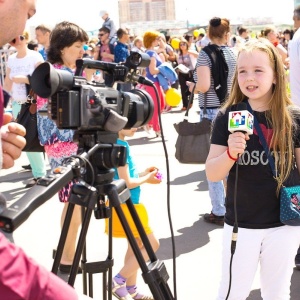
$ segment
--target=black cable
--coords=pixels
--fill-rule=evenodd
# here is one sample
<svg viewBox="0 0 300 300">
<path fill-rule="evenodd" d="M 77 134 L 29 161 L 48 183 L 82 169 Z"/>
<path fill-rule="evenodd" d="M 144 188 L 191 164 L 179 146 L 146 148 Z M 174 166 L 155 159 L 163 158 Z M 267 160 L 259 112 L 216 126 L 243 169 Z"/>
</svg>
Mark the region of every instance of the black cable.
<svg viewBox="0 0 300 300">
<path fill-rule="evenodd" d="M 232 268 L 233 256 L 235 252 L 236 248 L 237 239 L 238 235 L 238 230 L 237 211 L 237 206 L 236 208 L 237 202 L 237 189 L 238 177 L 238 173 L 239 157 L 240 159 L 239 153 L 237 158 L 236 165 L 236 172 L 234 190 L 234 220 L 235 218 L 233 229 L 231 247 L 231 254 L 229 270 L 229 283 L 228 292 L 225 300 L 227 300 L 230 294 L 232 279 Z"/>
<path fill-rule="evenodd" d="M 176 271 L 176 252 L 175 243 L 174 232 L 172 222 L 170 206 L 170 176 L 169 165 L 168 154 L 166 145 L 163 132 L 163 129 L 161 117 L 160 104 L 158 92 L 154 84 L 152 86 L 154 89 L 156 96 L 157 103 L 158 107 L 158 115 L 161 132 L 162 141 L 166 159 L 167 180 L 167 204 L 168 216 L 171 234 L 172 247 L 173 267 L 173 282 L 174 296 L 174 300 L 177 300 L 177 296 Z"/>
</svg>

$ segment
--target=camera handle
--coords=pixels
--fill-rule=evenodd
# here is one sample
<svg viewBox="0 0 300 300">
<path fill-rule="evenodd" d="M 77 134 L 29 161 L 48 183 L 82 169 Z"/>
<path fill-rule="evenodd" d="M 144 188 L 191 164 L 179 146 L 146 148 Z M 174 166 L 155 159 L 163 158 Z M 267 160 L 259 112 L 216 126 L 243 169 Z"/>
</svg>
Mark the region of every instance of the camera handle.
<svg viewBox="0 0 300 300">
<path fill-rule="evenodd" d="M 108 271 L 110 276 L 108 278 L 108 294 L 111 300 L 112 274 L 112 268 L 113 264 L 112 253 L 112 241 L 111 231 L 112 217 L 110 217 L 109 224 L 109 248 L 107 260 L 100 262 L 86 263 L 85 244 L 88 228 L 92 212 L 97 204 L 105 199 L 106 194 L 108 198 L 110 208 L 114 207 L 119 218 L 128 240 L 141 269 L 143 278 L 145 282 L 149 287 L 153 295 L 156 300 L 175 300 L 167 283 L 169 277 L 166 269 L 164 263 L 158 260 L 153 250 L 133 204 L 130 198 L 130 193 L 124 180 L 120 180 L 109 183 L 101 184 L 94 187 L 82 182 L 78 185 L 74 185 L 69 201 L 69 205 L 67 211 L 60 238 L 52 269 L 53 273 L 57 274 L 59 264 L 66 239 L 75 204 L 83 206 L 83 213 L 82 226 L 68 282 L 69 285 L 74 285 L 81 255 L 83 254 L 82 261 L 84 293 L 87 294 L 86 273 L 97 273 L 102 272 L 104 274 Z M 126 204 L 139 233 L 148 255 L 150 263 L 147 265 L 139 248 L 120 205 L 126 202 Z M 105 290 L 106 286 L 106 275 L 103 278 L 103 300 L 107 299 Z M 89 287 L 89 296 L 92 296 L 92 284 Z M 104 217 L 109 217 L 109 213 L 104 213 Z"/>
</svg>

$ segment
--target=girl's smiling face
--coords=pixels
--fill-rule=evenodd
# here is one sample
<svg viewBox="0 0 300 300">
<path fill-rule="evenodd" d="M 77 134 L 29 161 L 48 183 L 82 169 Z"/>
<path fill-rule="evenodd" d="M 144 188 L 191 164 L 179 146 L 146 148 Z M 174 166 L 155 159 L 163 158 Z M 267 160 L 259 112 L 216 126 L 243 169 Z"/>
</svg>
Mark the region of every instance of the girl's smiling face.
<svg viewBox="0 0 300 300">
<path fill-rule="evenodd" d="M 248 97 L 250 102 L 254 101 L 258 104 L 266 104 L 271 99 L 272 93 L 272 88 L 275 83 L 275 79 L 274 72 L 269 59 L 268 54 L 262 51 L 258 50 L 254 50 L 250 52 L 243 51 L 240 53 L 237 61 L 238 83 L 243 94 Z"/>
</svg>

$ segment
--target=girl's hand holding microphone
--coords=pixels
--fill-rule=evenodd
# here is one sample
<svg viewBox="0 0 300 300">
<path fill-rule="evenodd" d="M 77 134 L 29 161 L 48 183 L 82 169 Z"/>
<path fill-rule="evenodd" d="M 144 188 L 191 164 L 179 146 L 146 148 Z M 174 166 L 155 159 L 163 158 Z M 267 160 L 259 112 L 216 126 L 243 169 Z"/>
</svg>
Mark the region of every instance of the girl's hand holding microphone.
<svg viewBox="0 0 300 300">
<path fill-rule="evenodd" d="M 239 132 L 235 132 L 231 134 L 230 133 L 228 140 L 228 147 L 227 152 L 230 158 L 234 159 L 232 160 L 237 160 L 239 156 L 240 156 L 244 153 L 247 146 L 246 141 L 250 139 L 248 134 L 247 133 Z"/>
</svg>

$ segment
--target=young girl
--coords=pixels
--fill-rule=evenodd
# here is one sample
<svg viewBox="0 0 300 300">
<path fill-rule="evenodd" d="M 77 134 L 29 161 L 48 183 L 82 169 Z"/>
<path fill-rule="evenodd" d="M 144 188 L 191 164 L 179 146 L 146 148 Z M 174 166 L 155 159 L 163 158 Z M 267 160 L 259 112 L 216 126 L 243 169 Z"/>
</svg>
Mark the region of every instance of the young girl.
<svg viewBox="0 0 300 300">
<path fill-rule="evenodd" d="M 132 137 L 136 131 L 136 127 L 131 129 L 124 129 L 119 132 L 119 138 L 116 143 L 126 147 L 127 155 L 127 165 L 118 168 L 114 179 L 124 179 L 128 188 L 130 189 L 131 199 L 135 207 L 146 233 L 153 250 L 156 252 L 159 247 L 159 243 L 148 223 L 148 217 L 146 209 L 144 205 L 140 203 L 140 194 L 141 192 L 140 185 L 144 183 L 157 184 L 161 182 L 161 179 L 158 172 L 158 168 L 154 167 L 147 168 L 144 172 L 138 174 L 137 169 L 130 151 L 129 145 L 125 140 L 126 137 Z M 121 300 L 140 299 L 152 300 L 155 298 L 140 293 L 137 289 L 136 283 L 139 266 L 132 249 L 128 242 L 128 247 L 126 252 L 124 265 L 117 275 L 113 279 L 113 295 Z M 142 242 L 138 232 L 128 211 L 126 204 L 121 204 L 125 215 L 145 261 L 148 260 L 147 252 Z M 119 219 L 113 209 L 113 224 L 112 233 L 113 237 L 126 237 L 126 236 Z M 108 223 L 106 218 L 106 232 L 108 232 Z"/>
<path fill-rule="evenodd" d="M 281 184 L 288 179 L 294 165 L 300 166 L 300 114 L 299 109 L 293 106 L 286 93 L 286 86 L 285 75 L 281 58 L 273 45 L 265 39 L 252 40 L 242 45 L 237 60 L 237 68 L 230 97 L 216 119 L 213 128 L 210 151 L 206 164 L 206 171 L 208 179 L 212 181 L 218 181 L 228 175 L 225 222 L 223 240 L 222 265 L 222 277 L 217 300 L 225 299 L 228 292 L 232 234 L 235 217 L 234 204 L 234 198 L 235 180 L 237 175 L 237 193 L 236 199 L 238 228 L 238 237 L 232 264 L 232 279 L 229 299 L 244 299 L 248 297 L 259 262 L 260 266 L 261 295 L 263 299 L 289 299 L 290 289 L 290 282 L 294 264 L 294 257 L 300 242 L 300 227 L 283 225 L 280 221 L 279 214 L 279 199 L 278 192 Z M 258 121 L 269 147 L 274 155 L 275 162 L 279 175 L 275 180 L 267 157 L 256 131 L 250 136 L 241 132 L 228 133 L 228 114 L 232 106 L 247 100 Z M 235 162 L 239 163 L 237 174 Z"/>
</svg>

